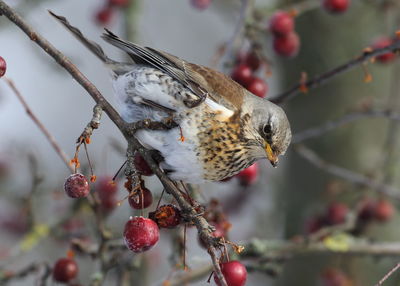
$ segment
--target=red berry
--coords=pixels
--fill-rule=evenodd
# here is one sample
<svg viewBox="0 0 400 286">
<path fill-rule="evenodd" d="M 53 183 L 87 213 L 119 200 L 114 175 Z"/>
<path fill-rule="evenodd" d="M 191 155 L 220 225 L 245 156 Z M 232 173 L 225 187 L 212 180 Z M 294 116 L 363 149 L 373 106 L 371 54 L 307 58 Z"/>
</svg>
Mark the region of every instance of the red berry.
<svg viewBox="0 0 400 286">
<path fill-rule="evenodd" d="M 244 286 L 247 278 L 247 271 L 244 265 L 238 261 L 231 261 L 229 262 L 221 263 L 220 265 L 222 273 L 226 281 L 228 286 Z M 214 278 L 215 282 L 218 286 L 222 285 L 221 284 L 219 280 L 215 274 L 214 273 Z"/>
<path fill-rule="evenodd" d="M 387 200 L 381 199 L 376 203 L 375 208 L 374 217 L 378 220 L 382 222 L 384 222 L 390 220 L 393 216 L 395 212 L 394 206 L 393 206 L 391 202 Z"/>
<path fill-rule="evenodd" d="M 269 27 L 272 33 L 276 36 L 284 36 L 294 31 L 294 21 L 292 15 L 284 11 L 278 11 L 272 15 L 269 25 Z"/>
<path fill-rule="evenodd" d="M 327 222 L 332 225 L 344 223 L 346 219 L 346 217 L 348 213 L 348 206 L 342 203 L 334 202 L 333 204 L 332 202 L 328 208 L 326 216 Z"/>
<path fill-rule="evenodd" d="M 360 207 L 358 213 L 358 219 L 359 219 L 363 221 L 369 221 L 373 219 L 375 212 L 376 202 L 370 198 L 366 198 L 360 203 Z"/>
<path fill-rule="evenodd" d="M 131 207 L 135 209 L 141 209 L 149 207 L 152 203 L 153 201 L 153 197 L 151 191 L 146 188 L 141 188 L 138 192 L 133 195 L 129 196 L 128 201 Z"/>
<path fill-rule="evenodd" d="M 250 83 L 246 87 L 248 91 L 259 97 L 264 98 L 266 95 L 268 91 L 268 87 L 267 83 L 263 80 L 257 77 L 254 77 Z"/>
<path fill-rule="evenodd" d="M 108 0 L 108 4 L 109 6 L 124 7 L 128 6 L 130 2 L 130 0 Z"/>
<path fill-rule="evenodd" d="M 107 24 L 111 21 L 112 17 L 113 17 L 114 11 L 111 6 L 107 6 L 98 11 L 95 17 L 98 24 L 106 25 Z"/>
<path fill-rule="evenodd" d="M 352 285 L 351 281 L 349 279 L 342 271 L 332 268 L 328 268 L 323 272 L 322 277 L 322 285 L 325 286 L 343 286 Z"/>
<path fill-rule="evenodd" d="M 159 207 L 156 211 L 149 213 L 149 217 L 155 221 L 157 225 L 161 228 L 173 228 L 177 226 L 181 223 L 181 215 L 180 210 L 176 206 L 171 204 L 166 204 L 168 205 L 163 205 Z"/>
<path fill-rule="evenodd" d="M 345 12 L 348 8 L 350 0 L 323 0 L 322 5 L 323 3 L 323 7 L 329 12 L 334 13 L 340 13 Z"/>
<path fill-rule="evenodd" d="M 316 232 L 322 228 L 324 224 L 324 220 L 319 217 L 313 217 L 306 221 L 305 228 L 306 235 L 307 234 L 311 234 Z"/>
<path fill-rule="evenodd" d="M 371 46 L 375 49 L 379 49 L 384 48 L 392 44 L 393 42 L 393 40 L 387 37 L 381 37 L 374 41 L 373 45 Z M 387 52 L 389 53 L 386 53 L 376 57 L 377 60 L 382 63 L 388 63 L 394 60 L 396 56 L 394 53 L 391 52 Z"/>
<path fill-rule="evenodd" d="M 117 203 L 116 192 L 117 194 L 118 188 L 116 182 L 112 180 L 112 177 L 108 176 L 101 176 L 97 181 L 95 189 L 97 192 L 100 202 L 101 207 L 106 211 L 110 211 L 114 209 L 116 207 Z"/>
<path fill-rule="evenodd" d="M 0 56 L 0 77 L 4 76 L 4 75 L 6 72 L 6 66 L 7 68 L 6 62 L 3 57 Z"/>
<path fill-rule="evenodd" d="M 130 250 L 137 253 L 146 251 L 150 249 L 158 242 L 159 238 L 159 229 L 156 223 L 152 220 L 147 218 L 141 217 L 133 217 L 126 223 L 123 236 L 125 244 Z"/>
<path fill-rule="evenodd" d="M 255 71 L 259 69 L 262 63 L 262 59 L 261 58 L 256 52 L 252 51 L 252 52 L 246 54 L 243 60 L 245 64 L 249 66 L 253 71 Z"/>
<path fill-rule="evenodd" d="M 66 180 L 64 184 L 64 189 L 67 195 L 72 198 L 80 198 L 85 197 L 89 194 L 90 190 L 89 184 L 86 177 L 84 175 L 77 173 L 70 175 Z"/>
<path fill-rule="evenodd" d="M 191 5 L 195 8 L 199 10 L 203 10 L 207 9 L 210 5 L 211 4 L 211 0 L 191 0 Z"/>
<path fill-rule="evenodd" d="M 72 280 L 77 276 L 78 272 L 78 266 L 74 259 L 67 258 L 60 258 L 56 263 L 53 269 L 53 279 L 58 282 L 62 282 L 66 283 Z"/>
<path fill-rule="evenodd" d="M 236 175 L 237 179 L 238 178 L 241 185 L 248 186 L 253 184 L 257 181 L 258 175 L 258 163 L 254 163 L 254 164 L 241 171 L 241 172 Z"/>
<path fill-rule="evenodd" d="M 281 56 L 286 57 L 292 57 L 296 56 L 299 50 L 300 45 L 300 41 L 299 37 L 296 32 L 292 32 L 284 36 L 274 37 L 273 43 L 273 47 L 276 53 Z"/>
<path fill-rule="evenodd" d="M 247 65 L 243 64 L 241 64 L 237 66 L 233 70 L 231 78 L 243 86 L 247 86 L 251 81 L 253 77 L 251 68 Z"/>
<path fill-rule="evenodd" d="M 154 174 L 147 162 L 145 160 L 139 152 L 136 152 L 134 156 L 134 164 L 137 171 L 142 175 L 146 176 L 150 176 Z"/>
</svg>

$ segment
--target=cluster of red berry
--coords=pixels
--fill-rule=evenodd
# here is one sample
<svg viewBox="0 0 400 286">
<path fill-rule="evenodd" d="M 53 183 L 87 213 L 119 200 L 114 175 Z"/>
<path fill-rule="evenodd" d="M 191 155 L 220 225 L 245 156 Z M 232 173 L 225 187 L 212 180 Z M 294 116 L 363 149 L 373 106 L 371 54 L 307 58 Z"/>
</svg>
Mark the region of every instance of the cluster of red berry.
<svg viewBox="0 0 400 286">
<path fill-rule="evenodd" d="M 111 21 L 116 9 L 120 8 L 124 8 L 126 7 L 130 4 L 130 0 L 106 0 L 106 2 L 104 6 L 97 12 L 95 16 L 96 22 L 102 25 L 106 25 L 107 24 Z"/>
<path fill-rule="evenodd" d="M 391 219 L 395 213 L 395 209 L 391 202 L 387 200 L 383 199 L 375 200 L 371 198 L 364 198 L 360 203 L 356 213 L 357 217 L 357 228 L 361 226 L 365 227 L 365 224 L 375 221 L 381 222 L 385 222 Z M 349 208 L 346 204 L 338 202 L 332 202 L 328 207 L 324 213 L 311 218 L 306 225 L 306 232 L 309 234 L 313 233 L 319 230 L 324 227 L 329 226 L 336 225 L 344 223 L 349 212 Z"/>
<path fill-rule="evenodd" d="M 377 39 L 373 42 L 372 47 L 374 49 L 379 49 L 387 47 L 392 44 L 394 40 L 391 38 L 383 36 Z M 392 52 L 388 52 L 377 57 L 376 58 L 377 61 L 381 63 L 389 63 L 396 59 L 396 54 Z"/>
<path fill-rule="evenodd" d="M 244 56 L 242 60 L 241 58 L 238 63 L 234 68 L 231 75 L 232 79 L 240 84 L 255 95 L 264 98 L 268 91 L 268 86 L 265 81 L 258 77 L 254 75 L 254 74 L 261 65 L 261 60 L 255 53 L 251 52 Z"/>
<path fill-rule="evenodd" d="M 298 35 L 294 29 L 294 15 L 290 13 L 283 11 L 276 11 L 272 16 L 269 23 L 269 29 L 273 36 L 273 47 L 275 52 L 279 55 L 285 57 L 293 57 L 297 55 L 300 47 L 300 39 Z"/>
</svg>

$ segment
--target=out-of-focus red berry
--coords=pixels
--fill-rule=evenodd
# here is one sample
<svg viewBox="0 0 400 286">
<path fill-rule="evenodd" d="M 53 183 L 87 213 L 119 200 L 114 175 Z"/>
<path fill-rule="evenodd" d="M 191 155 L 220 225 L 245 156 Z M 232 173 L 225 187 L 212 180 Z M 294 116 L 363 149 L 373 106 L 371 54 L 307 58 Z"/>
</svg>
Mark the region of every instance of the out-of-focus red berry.
<svg viewBox="0 0 400 286">
<path fill-rule="evenodd" d="M 257 162 L 243 170 L 234 177 L 237 177 L 238 178 L 241 185 L 248 186 L 253 184 L 257 181 L 258 175 L 258 171 L 259 167 Z"/>
<path fill-rule="evenodd" d="M 141 209 L 149 207 L 152 203 L 153 201 L 153 197 L 151 191 L 146 188 L 143 187 L 143 188 L 133 195 L 129 196 L 128 201 L 131 207 L 135 209 Z"/>
<path fill-rule="evenodd" d="M 207 9 L 210 5 L 211 4 L 211 0 L 190 0 L 192 6 L 198 10 L 202 11 L 203 10 Z"/>
<path fill-rule="evenodd" d="M 108 5 L 110 6 L 121 7 L 125 7 L 129 5 L 130 1 L 131 0 L 108 0 Z"/>
<path fill-rule="evenodd" d="M 149 217 L 156 222 L 157 225 L 161 228 L 173 228 L 179 225 L 181 222 L 182 217 L 181 216 L 180 209 L 176 207 L 177 206 L 170 204 L 166 204 L 168 205 L 161 205 L 156 211 L 152 212 L 149 213 Z"/>
<path fill-rule="evenodd" d="M 273 43 L 273 47 L 276 53 L 281 56 L 286 57 L 292 57 L 296 56 L 299 50 L 300 46 L 300 40 L 298 35 L 296 32 L 292 32 L 284 36 L 274 37 Z"/>
<path fill-rule="evenodd" d="M 4 75 L 6 72 L 7 65 L 6 62 L 3 57 L 0 56 L 0 77 L 4 76 Z"/>
<path fill-rule="evenodd" d="M 305 230 L 306 234 L 311 234 L 316 232 L 321 229 L 324 225 L 324 220 L 320 217 L 313 217 L 309 219 L 308 219 L 305 224 Z"/>
<path fill-rule="evenodd" d="M 284 36 L 294 31 L 294 23 L 293 16 L 288 13 L 284 11 L 276 11 L 272 16 L 269 23 L 269 27 L 271 32 L 276 36 Z"/>
<path fill-rule="evenodd" d="M 348 9 L 350 2 L 350 0 L 323 0 L 322 4 L 326 11 L 333 13 L 340 13 L 344 12 Z"/>
<path fill-rule="evenodd" d="M 253 77 L 251 68 L 247 65 L 245 64 L 241 64 L 237 66 L 233 70 L 231 78 L 243 86 L 247 86 L 251 81 Z"/>
<path fill-rule="evenodd" d="M 379 49 L 384 48 L 392 44 L 393 42 L 393 40 L 387 37 L 380 37 L 374 41 L 373 46 L 372 44 L 373 49 Z M 377 60 L 382 63 L 388 63 L 393 61 L 396 57 L 395 53 L 389 52 L 376 57 Z"/>
<path fill-rule="evenodd" d="M 159 229 L 156 223 L 152 220 L 147 218 L 141 217 L 133 217 L 126 223 L 123 236 L 124 236 L 125 245 L 132 251 L 137 253 L 146 251 L 153 247 L 157 243 L 159 239 Z"/>
<path fill-rule="evenodd" d="M 228 286 L 244 286 L 246 282 L 247 276 L 247 271 L 244 265 L 238 261 L 232 261 L 228 262 L 222 263 L 220 265 L 222 273 L 226 281 Z M 218 286 L 222 285 L 219 280 L 217 276 L 214 273 L 214 278 L 215 282 Z"/>
<path fill-rule="evenodd" d="M 348 205 L 346 205 L 342 203 L 334 202 L 329 205 L 329 206 L 327 210 L 326 218 L 328 223 L 332 225 L 344 223 L 349 210 L 347 206 Z"/>
<path fill-rule="evenodd" d="M 252 51 L 245 55 L 243 60 L 246 65 L 250 67 L 253 71 L 255 71 L 259 69 L 262 63 L 262 59 L 260 57 L 256 52 Z"/>
<path fill-rule="evenodd" d="M 101 207 L 106 211 L 110 211 L 114 209 L 117 205 L 117 200 L 116 196 L 118 189 L 116 182 L 112 180 L 112 177 L 108 176 L 103 176 L 98 179 L 96 184 L 95 189 L 97 192 L 100 202 Z"/>
<path fill-rule="evenodd" d="M 333 268 L 327 268 L 322 274 L 322 285 L 325 286 L 347 286 L 352 285 L 350 279 L 341 271 L 337 269 Z"/>
<path fill-rule="evenodd" d="M 78 266 L 74 259 L 67 258 L 60 258 L 56 263 L 53 269 L 53 279 L 58 282 L 61 282 L 66 283 L 72 280 L 77 276 L 78 272 Z"/>
<path fill-rule="evenodd" d="M 134 155 L 134 164 L 137 171 L 142 175 L 146 176 L 150 176 L 154 174 L 147 162 L 145 160 L 139 152 L 136 152 Z"/>
<path fill-rule="evenodd" d="M 64 189 L 67 195 L 72 198 L 80 198 L 85 197 L 89 194 L 90 190 L 89 184 L 87 179 L 84 175 L 77 173 L 70 175 L 66 180 L 64 184 Z"/>
<path fill-rule="evenodd" d="M 371 220 L 374 218 L 376 203 L 373 199 L 369 198 L 366 198 L 361 201 L 359 210 L 358 211 L 358 216 L 357 214 L 358 219 L 363 221 L 366 222 Z"/>
<path fill-rule="evenodd" d="M 268 91 L 268 86 L 266 82 L 260 78 L 256 77 L 254 77 L 251 81 L 246 87 L 248 91 L 259 97 L 264 98 L 266 95 Z"/>
<path fill-rule="evenodd" d="M 114 10 L 109 6 L 105 6 L 107 7 L 104 7 L 96 13 L 95 19 L 98 24 L 105 25 L 109 24 L 114 14 Z"/>
<path fill-rule="evenodd" d="M 383 199 L 381 199 L 376 203 L 375 208 L 374 216 L 378 221 L 385 222 L 391 219 L 393 216 L 395 212 L 394 206 L 393 205 L 390 201 Z"/>
</svg>

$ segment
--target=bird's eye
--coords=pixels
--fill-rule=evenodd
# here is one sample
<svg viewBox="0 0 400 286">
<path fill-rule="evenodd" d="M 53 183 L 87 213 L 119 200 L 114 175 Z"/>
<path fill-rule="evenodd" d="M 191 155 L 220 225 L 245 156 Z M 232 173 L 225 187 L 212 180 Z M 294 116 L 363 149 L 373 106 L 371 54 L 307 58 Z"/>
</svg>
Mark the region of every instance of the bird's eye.
<svg viewBox="0 0 400 286">
<path fill-rule="evenodd" d="M 271 134 L 271 125 L 269 124 L 265 124 L 267 125 L 264 125 L 263 129 L 263 133 L 268 136 L 272 135 Z"/>
</svg>

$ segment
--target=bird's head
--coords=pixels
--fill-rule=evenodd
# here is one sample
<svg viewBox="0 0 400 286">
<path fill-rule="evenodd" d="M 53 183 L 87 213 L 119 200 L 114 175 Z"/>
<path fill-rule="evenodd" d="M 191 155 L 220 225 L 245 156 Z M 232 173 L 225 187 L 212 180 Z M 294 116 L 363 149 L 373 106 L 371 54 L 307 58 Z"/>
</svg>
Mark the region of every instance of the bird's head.
<svg viewBox="0 0 400 286">
<path fill-rule="evenodd" d="M 285 113 L 282 108 L 264 99 L 253 96 L 251 101 L 253 101 L 251 113 L 253 134 L 257 139 L 259 145 L 260 155 L 258 156 L 266 157 L 275 168 L 278 162 L 278 156 L 285 153 L 290 143 L 292 135 L 289 122 Z"/>
</svg>

